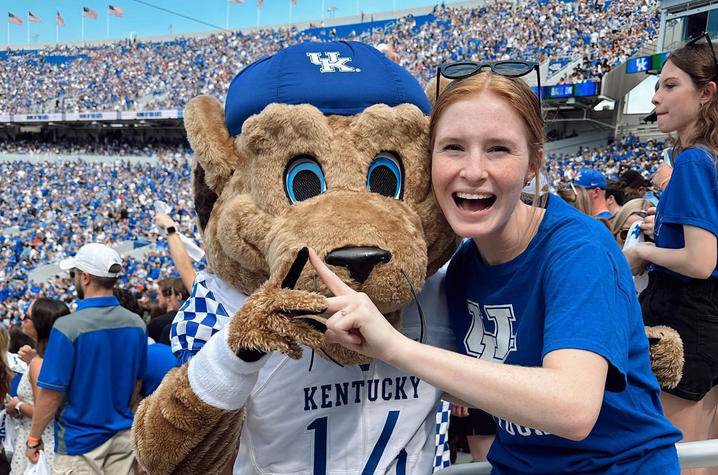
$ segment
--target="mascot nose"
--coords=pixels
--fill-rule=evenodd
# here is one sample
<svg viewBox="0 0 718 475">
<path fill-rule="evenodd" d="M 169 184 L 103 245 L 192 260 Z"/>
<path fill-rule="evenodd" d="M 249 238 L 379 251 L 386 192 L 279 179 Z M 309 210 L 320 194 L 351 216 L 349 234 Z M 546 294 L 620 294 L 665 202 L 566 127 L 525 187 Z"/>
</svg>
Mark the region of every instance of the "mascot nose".
<svg viewBox="0 0 718 475">
<path fill-rule="evenodd" d="M 345 267 L 349 269 L 350 277 L 360 283 L 365 282 L 375 265 L 381 262 L 389 262 L 392 256 L 390 252 L 376 247 L 345 247 L 332 250 L 325 258 L 326 263 L 332 265 Z"/>
</svg>

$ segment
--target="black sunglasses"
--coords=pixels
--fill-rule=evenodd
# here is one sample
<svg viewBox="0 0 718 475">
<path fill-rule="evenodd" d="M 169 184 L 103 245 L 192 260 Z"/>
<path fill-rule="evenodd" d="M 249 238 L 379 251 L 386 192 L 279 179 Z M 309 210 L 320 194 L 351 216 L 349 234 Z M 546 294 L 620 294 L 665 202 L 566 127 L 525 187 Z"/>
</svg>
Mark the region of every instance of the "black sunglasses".
<svg viewBox="0 0 718 475">
<path fill-rule="evenodd" d="M 718 71 L 718 62 L 712 43 L 710 36 L 707 32 L 703 32 L 703 33 L 693 38 L 686 42 L 685 47 L 689 47 L 698 44 L 704 38 L 714 60 L 714 66 L 716 67 L 716 71 Z"/>
<path fill-rule="evenodd" d="M 435 98 L 438 99 L 440 92 L 440 80 L 441 76 L 454 80 L 461 80 L 476 74 L 485 68 L 488 68 L 494 73 L 502 76 L 514 78 L 526 75 L 535 69 L 537 76 L 538 96 L 540 100 L 541 89 L 539 64 L 535 62 L 511 60 L 504 61 L 482 62 L 475 62 L 469 61 L 441 64 L 437 67 L 436 90 L 436 94 Z"/>
<path fill-rule="evenodd" d="M 76 274 L 75 269 L 70 269 L 69 272 L 70 278 L 74 279 Z"/>
</svg>

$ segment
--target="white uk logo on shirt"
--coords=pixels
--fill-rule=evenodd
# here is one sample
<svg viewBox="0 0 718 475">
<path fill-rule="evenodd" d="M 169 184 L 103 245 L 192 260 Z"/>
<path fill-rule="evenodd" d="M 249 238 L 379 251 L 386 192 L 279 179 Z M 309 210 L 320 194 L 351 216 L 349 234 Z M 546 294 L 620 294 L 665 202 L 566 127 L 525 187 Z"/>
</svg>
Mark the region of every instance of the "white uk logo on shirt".
<svg viewBox="0 0 718 475">
<path fill-rule="evenodd" d="M 468 354 L 486 360 L 498 362 L 503 362 L 511 351 L 516 351 L 516 339 L 512 323 L 516 321 L 512 305 L 486 305 L 482 307 L 488 319 L 494 322 L 494 330 L 490 331 L 485 328 L 480 307 L 477 303 L 467 300 L 468 310 L 472 318 L 471 326 L 464 341 Z"/>
<path fill-rule="evenodd" d="M 321 66 L 320 71 L 322 73 L 345 72 L 360 72 L 360 68 L 355 68 L 346 64 L 353 59 L 350 57 L 340 57 L 338 52 L 326 52 L 326 57 L 322 57 L 322 53 L 316 52 L 309 52 L 305 54 L 309 57 L 311 63 L 316 65 Z"/>
</svg>

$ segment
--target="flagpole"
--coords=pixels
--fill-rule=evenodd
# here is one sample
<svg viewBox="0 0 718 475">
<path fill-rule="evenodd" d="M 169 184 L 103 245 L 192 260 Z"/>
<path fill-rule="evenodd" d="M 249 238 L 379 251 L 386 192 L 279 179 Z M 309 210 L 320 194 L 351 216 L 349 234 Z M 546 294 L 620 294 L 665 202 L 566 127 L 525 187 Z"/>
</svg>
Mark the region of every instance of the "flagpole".
<svg viewBox="0 0 718 475">
<path fill-rule="evenodd" d="M 81 18 L 81 39 L 84 43 L 84 13 L 83 16 Z"/>
<path fill-rule="evenodd" d="M 258 4 L 257 11 L 257 27 L 259 27 L 260 23 L 260 8 Z"/>
<path fill-rule="evenodd" d="M 57 18 L 56 20 L 56 43 L 59 43 L 59 25 L 57 23 Z"/>
<path fill-rule="evenodd" d="M 321 19 L 323 23 L 324 17 L 324 0 L 322 0 L 321 5 Z"/>
<path fill-rule="evenodd" d="M 106 14 L 106 36 L 108 40 L 109 38 L 109 21 L 110 23 L 109 14 L 109 2 Z"/>
<path fill-rule="evenodd" d="M 289 22 L 291 26 L 292 20 L 292 0 L 289 0 Z"/>
<path fill-rule="evenodd" d="M 29 16 L 29 12 L 28 10 L 27 19 L 27 44 L 31 43 L 30 42 L 30 23 Z"/>
<path fill-rule="evenodd" d="M 225 29 L 228 30 L 229 28 L 229 0 L 226 0 L 226 20 Z"/>
</svg>

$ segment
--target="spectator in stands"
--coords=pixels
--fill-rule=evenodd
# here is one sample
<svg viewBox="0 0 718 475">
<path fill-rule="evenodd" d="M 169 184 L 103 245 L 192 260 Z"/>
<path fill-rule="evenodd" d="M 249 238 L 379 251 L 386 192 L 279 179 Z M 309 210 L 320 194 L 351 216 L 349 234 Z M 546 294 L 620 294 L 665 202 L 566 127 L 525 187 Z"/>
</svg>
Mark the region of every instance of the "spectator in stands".
<svg viewBox="0 0 718 475">
<path fill-rule="evenodd" d="M 558 195 L 571 205 L 577 209 L 582 213 L 591 216 L 591 202 L 587 190 L 581 186 L 570 183 L 558 189 Z"/>
<path fill-rule="evenodd" d="M 630 201 L 631 199 L 642 198 L 646 195 L 646 180 L 640 173 L 633 169 L 629 169 L 620 174 L 619 180 L 619 186 L 623 189 L 626 199 Z"/>
<path fill-rule="evenodd" d="M 32 359 L 29 364 L 29 370 L 23 375 L 18 387 L 17 396 L 12 399 L 7 407 L 8 414 L 19 419 L 19 423 L 14 453 L 18 456 L 12 458 L 12 474 L 23 474 L 27 464 L 27 458 L 22 456 L 30 430 L 35 407 L 34 402 L 34 395 L 37 391 L 37 379 L 41 369 L 44 355 L 54 322 L 59 318 L 70 313 L 68 306 L 63 302 L 52 298 L 40 297 L 32 303 L 22 323 L 22 331 L 35 341 L 37 356 Z M 51 468 L 54 456 L 55 437 L 53 427 L 48 425 L 41 436 L 46 443 L 45 447 L 48 464 Z"/>
<path fill-rule="evenodd" d="M 43 448 L 42 432 L 54 416 L 57 423 L 54 470 L 61 473 L 75 472 L 104 473 L 130 473 L 134 461 L 130 440 L 130 431 L 133 415 L 130 409 L 132 400 L 139 392 L 139 380 L 146 367 L 146 353 L 147 339 L 144 322 L 136 315 L 121 307 L 111 291 L 122 271 L 122 260 L 113 249 L 97 242 L 82 246 L 75 256 L 60 262 L 61 269 L 71 271 L 75 280 L 77 296 L 81 301 L 76 312 L 57 320 L 51 332 L 42 367 L 37 381 L 38 391 L 31 429 L 28 437 L 26 455 L 33 464 L 37 461 L 39 450 Z M 62 403 L 63 409 L 57 412 Z"/>
<path fill-rule="evenodd" d="M 612 217 L 618 213 L 625 202 L 625 195 L 618 182 L 613 180 L 607 181 L 605 197 L 606 195 L 606 205 Z"/>
<path fill-rule="evenodd" d="M 611 231 L 619 245 L 622 249 L 627 238 L 628 232 L 631 226 L 634 222 L 643 220 L 647 215 L 646 210 L 652 207 L 652 203 L 641 198 L 637 198 L 627 202 L 618 212 L 613 218 L 611 225 Z"/>
<path fill-rule="evenodd" d="M 180 308 L 183 302 L 188 298 L 189 294 L 180 278 L 165 278 L 157 281 L 158 289 L 157 299 L 160 307 L 163 311 L 161 315 L 151 318 L 148 327 L 148 335 L 156 342 L 162 342 L 169 345 L 169 339 L 162 341 L 162 334 L 165 327 L 171 324 L 177 312 Z"/>
<path fill-rule="evenodd" d="M 671 53 L 662 69 L 657 89 L 652 101 L 656 108 L 659 129 L 663 132 L 677 131 L 677 139 L 673 155 L 675 159 L 672 175 L 661 197 L 655 216 L 654 235 L 655 245 L 640 243 L 624 251 L 635 275 L 649 271 L 649 285 L 639 296 L 646 325 L 667 325 L 677 330 L 684 342 L 685 362 L 682 379 L 676 388 L 663 390 L 662 399 L 666 414 L 683 432 L 685 441 L 708 439 L 713 436 L 713 422 L 718 404 L 718 317 L 718 158 L 718 100 L 716 96 L 718 69 L 715 59 L 716 52 L 711 42 L 690 44 Z"/>
<path fill-rule="evenodd" d="M 531 176 L 540 171 L 544 125 L 537 97 L 523 82 L 485 71 L 452 83 L 436 101 L 430 127 L 433 192 L 447 220 L 458 235 L 467 238 L 452 259 L 445 278 L 450 319 L 463 356 L 402 337 L 368 299 L 347 286 L 310 250 L 310 262 L 336 297 L 328 299 L 327 340 L 383 360 L 493 415 L 497 423 L 497 435 L 487 457 L 497 472 L 518 473 L 540 468 L 544 473 L 605 472 L 611 471 L 679 473 L 675 445 L 680 435 L 663 416 L 658 397 L 659 387 L 649 365 L 649 349 L 630 272 L 621 252 L 599 222 L 577 212 L 561 200 L 551 200 L 545 210 L 520 203 L 520 191 Z"/>
<path fill-rule="evenodd" d="M 599 171 L 591 169 L 583 169 L 580 173 L 576 184 L 582 187 L 587 191 L 591 205 L 590 215 L 599 218 L 610 218 L 611 214 L 607 207 L 606 198 L 606 187 L 607 181 L 605 176 Z"/>
</svg>

